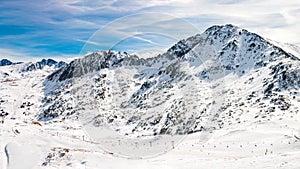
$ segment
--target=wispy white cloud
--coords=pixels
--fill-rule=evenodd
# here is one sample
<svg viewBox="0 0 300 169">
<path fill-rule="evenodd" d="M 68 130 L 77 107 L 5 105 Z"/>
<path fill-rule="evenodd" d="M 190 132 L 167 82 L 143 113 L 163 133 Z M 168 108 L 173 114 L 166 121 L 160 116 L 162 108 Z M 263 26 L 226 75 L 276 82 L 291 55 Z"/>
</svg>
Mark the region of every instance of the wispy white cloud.
<svg viewBox="0 0 300 169">
<path fill-rule="evenodd" d="M 99 43 L 88 40 L 86 40 L 76 39 L 76 41 L 82 42 L 86 44 L 96 45 L 97 46 L 101 46 L 101 44 L 99 44 Z"/>
<path fill-rule="evenodd" d="M 146 42 L 153 45 L 162 46 L 162 45 L 153 41 L 149 39 L 144 38 L 137 36 L 133 36 L 133 38 Z"/>
</svg>

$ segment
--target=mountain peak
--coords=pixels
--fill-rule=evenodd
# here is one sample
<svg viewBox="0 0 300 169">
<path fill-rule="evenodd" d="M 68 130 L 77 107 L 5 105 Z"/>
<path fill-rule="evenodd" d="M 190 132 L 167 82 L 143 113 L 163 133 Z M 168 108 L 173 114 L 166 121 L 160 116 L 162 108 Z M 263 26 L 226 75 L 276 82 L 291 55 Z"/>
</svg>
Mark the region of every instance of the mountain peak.
<svg viewBox="0 0 300 169">
<path fill-rule="evenodd" d="M 30 71 L 39 69 L 43 69 L 45 66 L 49 66 L 50 67 L 54 66 L 54 68 L 59 68 L 64 66 L 68 63 L 66 63 L 62 61 L 58 62 L 52 59 L 41 59 L 43 60 L 33 63 L 31 62 L 26 65 L 23 69 L 23 71 Z"/>
<path fill-rule="evenodd" d="M 7 59 L 3 59 L 1 60 L 0 61 L 0 66 L 5 66 L 13 64 L 14 63 Z"/>
<path fill-rule="evenodd" d="M 227 24 L 223 25 L 214 25 L 210 27 L 205 30 L 205 33 L 212 32 L 221 31 L 225 32 L 226 31 L 230 31 L 234 32 L 240 30 L 238 29 L 242 29 L 241 28 L 232 24 Z"/>
</svg>

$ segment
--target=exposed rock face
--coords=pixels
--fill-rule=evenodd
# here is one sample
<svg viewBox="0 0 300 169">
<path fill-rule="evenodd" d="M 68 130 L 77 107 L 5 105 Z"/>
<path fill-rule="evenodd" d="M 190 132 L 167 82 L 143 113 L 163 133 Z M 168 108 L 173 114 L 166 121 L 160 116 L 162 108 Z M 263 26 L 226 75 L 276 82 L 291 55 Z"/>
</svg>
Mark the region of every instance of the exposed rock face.
<svg viewBox="0 0 300 169">
<path fill-rule="evenodd" d="M 11 65 L 14 63 L 6 59 L 2 59 L 1 61 L 0 59 L 0 66 L 4 66 Z"/>
</svg>

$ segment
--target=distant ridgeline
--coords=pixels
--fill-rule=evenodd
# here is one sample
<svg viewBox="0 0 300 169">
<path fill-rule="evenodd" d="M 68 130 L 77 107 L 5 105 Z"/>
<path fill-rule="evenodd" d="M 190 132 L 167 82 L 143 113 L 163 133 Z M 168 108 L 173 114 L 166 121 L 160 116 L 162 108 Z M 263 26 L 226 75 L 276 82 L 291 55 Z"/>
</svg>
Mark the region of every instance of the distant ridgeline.
<svg viewBox="0 0 300 169">
<path fill-rule="evenodd" d="M 60 68 L 68 64 L 67 63 L 62 61 L 60 61 L 58 62 L 52 59 L 43 59 L 40 61 L 34 63 L 32 62 L 25 63 L 23 62 L 13 62 L 7 59 L 3 59 L 1 60 L 0 61 L 0 66 L 6 66 L 20 64 L 24 64 L 24 67 L 21 69 L 24 71 L 30 71 L 38 69 L 42 69 L 46 66 L 52 67 L 53 65 L 54 67 L 55 68 Z"/>
</svg>

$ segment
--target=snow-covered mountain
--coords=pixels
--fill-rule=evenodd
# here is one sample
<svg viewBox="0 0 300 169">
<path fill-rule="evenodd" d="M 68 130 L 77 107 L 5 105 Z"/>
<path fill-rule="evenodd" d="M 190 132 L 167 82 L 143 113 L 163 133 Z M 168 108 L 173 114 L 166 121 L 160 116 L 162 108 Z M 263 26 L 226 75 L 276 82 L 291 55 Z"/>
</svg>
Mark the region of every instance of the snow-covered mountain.
<svg viewBox="0 0 300 169">
<path fill-rule="evenodd" d="M 66 64 L 66 63 L 62 61 L 60 61 L 58 62 L 52 59 L 41 59 L 43 60 L 34 63 L 32 62 L 26 63 L 24 67 L 23 66 L 22 71 L 31 71 L 39 69 L 43 69 L 45 66 L 50 67 L 54 67 L 54 69 L 60 68 L 67 65 Z"/>
<path fill-rule="evenodd" d="M 212 121 L 218 121 L 217 128 L 241 121 L 236 113 L 236 108 L 253 118 L 248 118 L 243 121 L 255 121 L 255 116 L 270 116 L 270 110 L 280 112 L 288 109 L 294 115 L 298 107 L 290 103 L 293 101 L 297 102 L 298 94 L 286 94 L 286 92 L 297 92 L 300 82 L 298 64 L 299 58 L 272 44 L 258 35 L 231 25 L 213 26 L 202 33 L 178 42 L 165 53 L 152 58 L 145 59 L 114 51 L 104 51 L 88 55 L 81 59 L 75 60 L 65 67 L 48 76 L 45 82 L 45 111 L 39 116 L 39 120 L 50 120 L 57 117 L 64 118 L 75 113 L 79 109 L 86 108 L 90 103 L 96 101 L 100 106 L 96 108 L 102 111 L 98 120 L 103 124 L 116 126 L 115 131 L 127 130 L 122 133 L 128 135 L 135 133 L 146 134 L 182 134 L 191 133 L 205 129 L 205 124 L 201 124 L 202 117 L 211 116 L 209 109 L 213 106 L 218 108 L 213 114 L 220 117 L 214 117 Z M 80 107 L 70 107 L 72 101 L 68 95 L 73 91 L 65 86 L 74 87 L 80 82 L 85 89 L 78 87 L 81 93 L 89 93 L 84 95 L 86 103 L 79 102 Z M 228 95 L 233 95 L 238 101 L 226 100 Z M 105 103 L 114 103 L 115 109 L 111 107 L 105 107 Z M 248 113 L 250 104 L 257 112 Z M 125 96 L 130 100 L 123 100 L 119 103 L 118 98 Z M 234 82 L 245 88 L 228 85 Z M 140 114 L 146 113 L 147 118 L 143 119 Z M 194 108 L 182 106 L 187 103 Z M 135 113 L 129 114 L 134 110 L 139 110 Z M 212 98 L 214 94 L 221 96 Z M 154 110 L 160 106 L 160 111 Z M 221 99 L 221 101 L 214 100 L 214 98 Z M 182 94 L 178 99 L 178 93 Z M 186 114 L 187 109 L 190 115 Z M 217 102 L 222 102 L 220 106 Z M 179 111 L 180 107 L 184 110 Z"/>
<path fill-rule="evenodd" d="M 256 34 L 232 25 L 211 26 L 204 32 L 180 41 L 164 53 L 145 59 L 138 56 L 111 50 L 93 53 L 69 63 L 57 62 L 50 59 L 35 63 L 6 66 L 0 68 L 1 76 L 0 115 L 3 120 L 4 129 L 0 130 L 6 138 L 12 138 L 19 135 L 21 125 L 26 126 L 23 131 L 40 137 L 36 139 L 44 143 L 38 145 L 45 145 L 45 140 L 56 140 L 51 142 L 51 146 L 56 146 L 60 139 L 65 139 L 58 145 L 78 147 L 72 151 L 62 148 L 52 149 L 48 156 L 44 158 L 43 167 L 62 168 L 63 162 L 67 164 L 72 155 L 77 166 L 83 165 L 79 155 L 75 157 L 75 152 L 80 150 L 79 145 L 83 142 L 89 147 L 84 151 L 92 156 L 92 147 L 100 143 L 95 135 L 86 131 L 87 135 L 83 133 L 83 128 L 95 129 L 103 127 L 108 128 L 123 139 L 150 138 L 159 138 L 163 136 L 178 136 L 188 134 L 188 139 L 176 148 L 174 156 L 157 157 L 168 161 L 172 159 L 183 158 L 178 154 L 189 154 L 189 160 L 194 162 L 202 159 L 201 163 L 210 165 L 214 168 L 230 167 L 237 168 L 247 165 L 250 169 L 253 160 L 259 168 L 287 166 L 291 168 L 298 168 L 300 164 L 297 160 L 300 156 L 299 144 L 300 96 L 300 60 L 299 47 L 288 44 L 283 44 L 266 39 Z M 158 151 L 146 151 L 136 148 L 137 144 L 130 145 L 124 142 L 112 143 L 114 147 L 104 147 L 111 151 L 120 148 L 120 143 L 124 144 L 133 152 L 141 151 L 145 154 Z M 176 162 L 175 168 L 197 168 L 197 166 Z M 158 164 L 151 160 L 149 166 L 158 167 Z M 18 97 L 19 90 L 27 91 Z M 96 164 L 88 160 L 92 169 Z M 0 141 L 9 149 L 6 141 Z M 265 163 L 276 160 L 278 164 L 271 163 Z M 213 162 L 207 162 L 206 158 L 210 158 Z M 269 153 L 271 159 L 265 159 Z M 45 154 L 48 149 L 42 148 Z M 58 138 L 52 138 L 55 133 Z M 256 157 L 265 157 L 260 160 Z M 256 146 L 261 146 L 260 151 Z"/>
<path fill-rule="evenodd" d="M 31 71 L 39 69 L 40 70 L 47 66 L 48 67 L 54 67 L 52 68 L 57 69 L 67 65 L 67 63 L 63 61 L 60 61 L 58 62 L 52 59 L 42 59 L 41 61 L 33 62 L 26 62 L 28 63 L 20 62 L 11 62 L 11 61 L 7 59 L 4 59 L 0 60 L 0 66 L 17 65 L 18 65 L 19 71 L 22 72 Z"/>
</svg>

